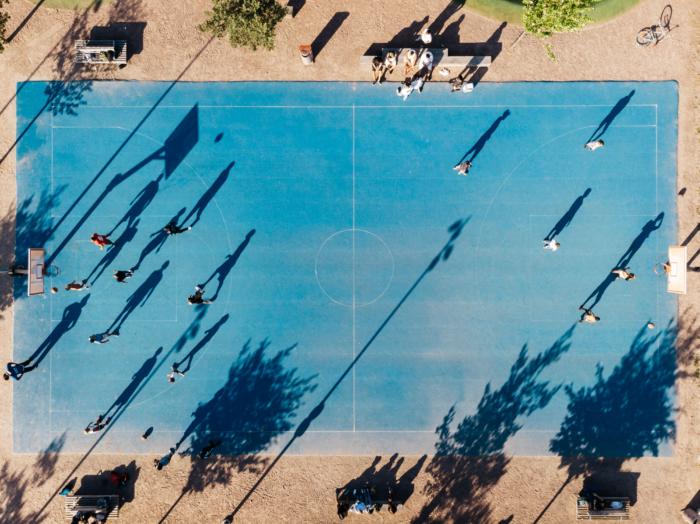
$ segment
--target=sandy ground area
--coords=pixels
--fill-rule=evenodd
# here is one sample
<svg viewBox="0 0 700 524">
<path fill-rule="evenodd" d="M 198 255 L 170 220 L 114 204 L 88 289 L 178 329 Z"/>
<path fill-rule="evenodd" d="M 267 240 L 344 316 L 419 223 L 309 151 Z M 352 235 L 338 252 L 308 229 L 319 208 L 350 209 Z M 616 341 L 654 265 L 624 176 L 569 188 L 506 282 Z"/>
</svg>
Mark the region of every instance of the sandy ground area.
<svg viewBox="0 0 700 524">
<path fill-rule="evenodd" d="M 5 265 L 12 249 L 15 184 L 15 107 L 13 95 L 16 81 L 79 77 L 65 59 L 74 39 L 89 35 L 90 28 L 112 22 L 145 22 L 142 47 L 124 70 L 89 74 L 96 78 L 168 80 L 368 80 L 369 72 L 359 69 L 358 58 L 373 42 L 385 42 L 427 14 L 452 42 L 483 42 L 497 37 L 503 46 L 483 81 L 586 80 L 678 80 L 680 87 L 678 188 L 688 188 L 679 199 L 679 241 L 683 240 L 699 221 L 700 212 L 698 52 L 700 2 L 679 0 L 674 5 L 672 36 L 653 49 L 635 47 L 637 29 L 654 23 L 667 0 L 645 0 L 619 19 L 584 31 L 552 38 L 558 61 L 549 61 L 540 43 L 527 35 L 518 41 L 521 29 L 508 24 L 498 35 L 499 23 L 464 10 L 453 9 L 446 0 L 328 0 L 306 3 L 294 18 L 285 19 L 279 27 L 274 51 L 233 50 L 226 42 L 212 41 L 195 29 L 209 3 L 205 0 L 115 0 L 99 9 L 76 13 L 39 8 L 0 56 L 0 153 L 0 212 L 5 219 L 0 240 L 0 265 Z M 62 499 L 54 495 L 65 480 L 110 469 L 135 459 L 138 472 L 132 500 L 122 507 L 121 522 L 158 523 L 175 502 L 166 522 L 216 522 L 239 506 L 236 522 L 335 522 L 334 490 L 370 467 L 374 457 L 282 457 L 249 497 L 245 498 L 260 477 L 260 469 L 248 468 L 239 460 L 193 464 L 189 458 L 178 457 L 160 473 L 151 466 L 153 457 L 107 456 L 95 452 L 86 457 L 48 453 L 33 457 L 11 454 L 11 386 L 0 385 L 0 522 L 62 522 Z M 575 495 L 582 488 L 583 476 L 568 479 L 568 470 L 557 457 L 506 457 L 501 455 L 488 460 L 464 460 L 452 465 L 441 486 L 424 466 L 413 482 L 413 494 L 396 516 L 383 512 L 369 519 L 378 522 L 406 522 L 428 515 L 435 521 L 514 523 L 560 523 L 575 520 Z M 636 502 L 631 509 L 633 522 L 655 523 L 681 522 L 679 512 L 700 490 L 700 443 L 692 437 L 697 431 L 700 400 L 693 341 L 688 342 L 679 356 L 677 439 L 674 457 L 602 463 L 598 468 L 613 479 L 621 471 L 638 473 Z M 304 67 L 297 56 L 297 45 L 312 42 L 337 12 L 349 12 L 312 67 Z M 689 273 L 689 295 L 681 300 L 681 325 L 687 332 L 698 312 L 700 273 Z M 10 360 L 12 343 L 12 307 L 0 312 L 0 360 Z M 34 7 L 28 0 L 12 0 L 9 8 L 12 18 L 10 33 Z M 395 475 L 401 476 L 420 459 L 406 456 Z M 226 482 L 214 481 L 219 467 L 231 476 Z M 700 236 L 689 246 L 694 253 Z M 378 468 L 391 460 L 384 456 Z M 354 516 L 350 522 L 369 518 Z"/>
</svg>

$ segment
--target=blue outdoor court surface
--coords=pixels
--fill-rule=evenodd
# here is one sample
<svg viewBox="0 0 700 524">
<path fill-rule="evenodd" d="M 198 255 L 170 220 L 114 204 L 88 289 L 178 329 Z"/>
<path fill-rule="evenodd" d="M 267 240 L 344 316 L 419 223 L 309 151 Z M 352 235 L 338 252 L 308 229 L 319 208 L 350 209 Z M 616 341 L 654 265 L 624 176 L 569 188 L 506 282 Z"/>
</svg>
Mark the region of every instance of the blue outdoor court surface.
<svg viewBox="0 0 700 524">
<path fill-rule="evenodd" d="M 677 316 L 677 302 L 651 268 L 665 260 L 668 245 L 676 243 L 676 181 L 677 87 L 675 83 L 538 83 L 480 84 L 472 94 L 451 94 L 445 85 L 430 84 L 403 103 L 391 87 L 357 83 L 181 83 L 109 82 L 65 86 L 66 103 L 47 103 L 46 82 L 25 84 L 18 96 L 17 188 L 18 192 L 17 257 L 23 259 L 28 247 L 44 247 L 55 274 L 46 278 L 60 293 L 28 298 L 23 287 L 15 290 L 14 361 L 33 356 L 40 366 L 14 384 L 14 451 L 35 453 L 63 434 L 66 452 L 83 452 L 101 438 L 95 452 L 164 453 L 171 447 L 195 451 L 210 440 L 221 440 L 221 453 L 275 453 L 293 439 L 290 454 L 433 453 L 437 428 L 454 405 L 454 426 L 465 417 L 490 425 L 481 400 L 495 391 L 505 407 L 523 393 L 517 372 L 531 373 L 532 387 L 552 387 L 552 395 L 516 418 L 521 428 L 508 434 L 507 451 L 516 454 L 547 454 L 568 413 L 566 384 L 577 390 L 609 376 L 630 352 L 641 329 L 643 338 L 659 333 Z M 84 435 L 83 428 L 102 413 L 114 420 L 102 434 Z M 607 279 L 619 260 L 638 275 L 633 282 Z M 186 299 L 202 283 L 211 306 L 191 306 Z M 115 245 L 103 251 L 89 241 L 92 233 L 110 233 Z M 594 325 L 577 323 L 585 301 L 602 320 Z M 88 336 L 117 329 L 121 335 L 102 345 L 88 343 Z M 168 237 L 161 230 L 172 219 L 194 229 Z M 555 253 L 542 249 L 542 241 L 554 229 L 561 246 Z M 126 285 L 112 279 L 113 270 L 137 267 Z M 92 286 L 84 292 L 63 291 L 67 282 L 86 279 Z M 590 153 L 582 146 L 592 137 L 602 137 L 606 147 Z M 166 375 L 175 361 L 187 375 L 169 384 Z M 473 162 L 466 178 L 451 168 L 465 157 Z M 621 434 L 613 454 L 636 454 Z M 635 412 L 644 421 L 646 406 L 642 401 Z M 661 442 L 660 454 L 670 453 L 670 442 Z M 656 333 L 643 328 L 650 319 L 657 325 Z M 662 386 L 673 405 L 672 384 Z M 517 359 L 526 344 L 526 361 Z M 152 426 L 148 441 L 139 437 Z"/>
</svg>

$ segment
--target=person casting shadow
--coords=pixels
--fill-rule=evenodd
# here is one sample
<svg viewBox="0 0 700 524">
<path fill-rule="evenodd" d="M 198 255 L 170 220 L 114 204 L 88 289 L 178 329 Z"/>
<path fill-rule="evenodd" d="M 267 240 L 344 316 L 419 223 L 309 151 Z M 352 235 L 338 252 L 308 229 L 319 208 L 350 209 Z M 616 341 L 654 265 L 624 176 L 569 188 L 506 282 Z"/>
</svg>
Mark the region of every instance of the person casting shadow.
<svg viewBox="0 0 700 524">
<path fill-rule="evenodd" d="M 500 124 L 502 122 L 511 114 L 510 110 L 507 110 L 495 120 L 487 130 L 467 152 L 463 156 L 459 162 L 460 163 L 467 161 L 473 163 L 475 159 L 484 147 L 486 143 L 492 136 Z"/>
<path fill-rule="evenodd" d="M 204 290 L 214 277 L 218 277 L 218 283 L 216 291 L 210 298 L 211 301 L 216 300 L 225 280 L 230 272 L 237 262 L 241 255 L 248 245 L 256 230 L 252 229 L 248 233 L 243 241 L 237 248 L 234 253 L 227 256 L 225 260 L 209 277 L 204 283 L 198 286 Z"/>
<path fill-rule="evenodd" d="M 664 213 L 662 212 L 654 219 L 649 221 L 645 224 L 640 232 L 614 266 L 616 268 L 623 268 L 628 267 L 633 257 L 650 235 L 654 231 L 660 227 L 663 221 Z M 616 274 L 609 273 L 606 277 L 581 305 L 580 308 L 592 310 L 600 301 L 610 285 L 618 278 Z"/>
<path fill-rule="evenodd" d="M 162 352 L 163 348 L 159 347 L 152 356 L 145 361 L 137 372 L 132 375 L 131 381 L 114 402 L 103 415 L 104 419 L 108 417 L 114 418 L 121 408 L 125 408 L 140 385 L 143 381 L 151 372 L 156 364 L 158 355 Z"/>
<path fill-rule="evenodd" d="M 235 162 L 231 162 L 218 176 L 209 188 L 208 188 L 188 214 L 183 221 L 183 227 L 193 216 L 194 218 L 193 222 L 188 226 L 193 227 L 199 222 L 204 211 L 210 202 L 225 183 L 232 168 L 235 164 Z"/>
<path fill-rule="evenodd" d="M 544 239 L 546 241 L 552 240 L 559 235 L 569 225 L 580 208 L 584 200 L 591 192 L 591 188 L 587 188 L 583 194 L 577 197 L 565 214 L 563 215 L 550 231 Z"/>
<path fill-rule="evenodd" d="M 48 353 L 55 345 L 65 333 L 75 327 L 80 316 L 90 297 L 89 293 L 81 301 L 68 305 L 64 310 L 61 319 L 52 331 L 32 355 L 29 360 L 33 361 L 36 368 Z"/>
<path fill-rule="evenodd" d="M 107 333 L 119 332 L 123 324 L 134 311 L 138 307 L 143 307 L 161 281 L 165 270 L 169 265 L 169 261 L 165 261 L 159 269 L 153 271 L 149 276 L 136 290 L 127 300 L 126 304 L 123 309 L 115 319 L 106 331 Z"/>
<path fill-rule="evenodd" d="M 587 142 L 590 142 L 598 140 L 602 137 L 614 120 L 628 104 L 635 93 L 634 89 L 627 95 L 619 100 L 611 110 L 600 123 Z"/>
<path fill-rule="evenodd" d="M 182 373 L 187 373 L 190 369 L 195 355 L 208 344 L 218 331 L 229 319 L 229 314 L 225 314 L 210 328 L 204 332 L 205 334 L 203 337 L 182 360 L 174 364 L 175 369 L 176 369 Z M 181 366 L 186 363 L 185 367 Z"/>
<path fill-rule="evenodd" d="M 90 285 L 94 285 L 95 283 L 106 269 L 114 262 L 124 246 L 135 238 L 137 231 L 137 227 L 140 221 L 137 219 L 132 223 L 130 222 L 119 238 L 114 241 L 111 247 L 90 273 L 86 280 L 90 280 L 93 275 L 95 275 Z"/>
<path fill-rule="evenodd" d="M 151 239 L 141 252 L 138 261 L 131 269 L 133 271 L 137 271 L 147 256 L 154 252 L 158 253 L 170 235 L 169 236 L 163 227 L 150 235 Z M 186 207 L 183 207 L 173 216 L 169 222 L 177 224 L 180 218 L 186 212 Z"/>
<path fill-rule="evenodd" d="M 165 175 L 161 173 L 156 179 L 149 182 L 143 188 L 130 203 L 130 207 L 124 215 L 108 234 L 107 236 L 112 235 L 121 224 L 125 223 L 129 226 L 132 225 L 152 202 L 156 195 L 159 189 L 159 184 Z"/>
</svg>

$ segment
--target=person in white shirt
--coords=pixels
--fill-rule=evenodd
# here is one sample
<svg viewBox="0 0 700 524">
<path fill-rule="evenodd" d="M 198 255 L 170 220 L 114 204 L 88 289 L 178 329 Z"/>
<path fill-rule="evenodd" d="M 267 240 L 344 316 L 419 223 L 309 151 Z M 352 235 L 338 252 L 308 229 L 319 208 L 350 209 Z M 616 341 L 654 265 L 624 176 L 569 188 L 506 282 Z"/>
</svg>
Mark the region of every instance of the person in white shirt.
<svg viewBox="0 0 700 524">
<path fill-rule="evenodd" d="M 604 147 L 604 141 L 599 139 L 600 140 L 591 141 L 585 144 L 584 148 L 590 151 L 595 151 L 596 149 Z"/>
<path fill-rule="evenodd" d="M 579 309 L 583 311 L 583 313 L 579 322 L 582 323 L 596 323 L 600 321 L 600 317 L 596 316 L 591 309 L 585 308 L 582 305 Z"/>
<path fill-rule="evenodd" d="M 420 92 L 422 89 L 424 82 L 423 77 L 418 77 L 411 81 L 407 80 L 398 87 L 396 92 L 397 96 L 401 96 L 404 101 L 411 95 L 413 91 L 417 89 Z"/>
<path fill-rule="evenodd" d="M 431 44 L 433 40 L 433 36 L 432 33 L 429 28 L 425 28 L 419 35 L 418 39 L 425 45 L 427 45 Z"/>
<path fill-rule="evenodd" d="M 420 58 L 419 65 L 422 75 L 427 80 L 429 80 L 431 76 L 433 68 L 433 63 L 434 59 L 433 54 L 429 51 L 425 51 Z"/>
<path fill-rule="evenodd" d="M 386 53 L 384 61 L 385 70 L 386 74 L 391 74 L 394 70 L 397 65 L 397 56 L 394 51 L 390 51 Z"/>
<path fill-rule="evenodd" d="M 543 240 L 543 248 L 546 250 L 556 251 L 560 246 L 560 243 L 558 242 L 553 238 L 551 239 L 547 239 Z"/>
<path fill-rule="evenodd" d="M 611 273 L 617 276 L 617 278 L 621 278 L 627 281 L 633 280 L 637 277 L 635 274 L 628 271 L 631 268 L 627 267 L 625 268 L 617 268 L 612 270 Z"/>
</svg>

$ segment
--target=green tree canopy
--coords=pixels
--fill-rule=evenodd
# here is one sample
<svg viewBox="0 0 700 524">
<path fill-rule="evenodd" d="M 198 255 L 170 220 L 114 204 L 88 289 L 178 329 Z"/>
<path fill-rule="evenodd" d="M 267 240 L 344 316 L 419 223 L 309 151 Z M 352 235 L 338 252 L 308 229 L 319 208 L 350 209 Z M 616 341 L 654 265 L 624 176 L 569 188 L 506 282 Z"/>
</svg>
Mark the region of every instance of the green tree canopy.
<svg viewBox="0 0 700 524">
<path fill-rule="evenodd" d="M 227 33 L 231 46 L 236 47 L 248 47 L 256 50 L 259 46 L 271 50 L 274 46 L 275 27 L 284 17 L 287 11 L 275 0 L 213 0 L 213 8 L 208 14 L 209 18 L 199 26 L 200 30 L 210 33 L 217 37 L 222 37 Z"/>
<path fill-rule="evenodd" d="M 590 22 L 590 13 L 594 5 L 599 0 L 523 0 L 523 23 L 526 31 L 539 37 L 550 37 L 553 33 L 574 31 L 581 28 Z"/>
<path fill-rule="evenodd" d="M 7 23 L 11 17 L 2 9 L 7 2 L 7 0 L 0 0 L 0 53 L 4 51 L 5 36 Z"/>
</svg>

